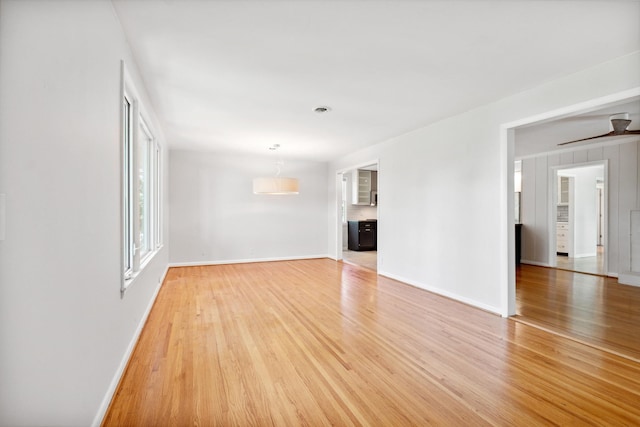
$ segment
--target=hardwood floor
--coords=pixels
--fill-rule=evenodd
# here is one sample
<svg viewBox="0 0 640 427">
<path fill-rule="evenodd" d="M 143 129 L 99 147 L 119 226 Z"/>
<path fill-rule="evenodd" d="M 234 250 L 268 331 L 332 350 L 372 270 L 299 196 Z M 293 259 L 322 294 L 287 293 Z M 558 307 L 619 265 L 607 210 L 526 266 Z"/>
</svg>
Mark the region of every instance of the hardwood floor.
<svg viewBox="0 0 640 427">
<path fill-rule="evenodd" d="M 171 268 L 103 423 L 107 426 L 216 425 L 380 425 L 637 425 L 640 420 L 640 364 L 512 320 L 506 319 L 380 276 L 370 270 L 326 259 L 284 262 Z"/>
<path fill-rule="evenodd" d="M 377 251 L 359 251 L 343 250 L 343 260 L 346 262 L 377 271 Z"/>
<path fill-rule="evenodd" d="M 640 288 L 619 284 L 616 279 L 522 264 L 516 271 L 516 300 L 518 317 L 524 321 L 547 329 L 632 358 L 640 363 Z"/>
<path fill-rule="evenodd" d="M 570 271 L 581 272 L 599 275 L 607 275 L 604 266 L 604 251 L 602 246 L 598 246 L 596 252 L 596 256 L 589 257 L 575 258 L 564 256 L 557 256 L 556 259 L 557 268 Z"/>
</svg>

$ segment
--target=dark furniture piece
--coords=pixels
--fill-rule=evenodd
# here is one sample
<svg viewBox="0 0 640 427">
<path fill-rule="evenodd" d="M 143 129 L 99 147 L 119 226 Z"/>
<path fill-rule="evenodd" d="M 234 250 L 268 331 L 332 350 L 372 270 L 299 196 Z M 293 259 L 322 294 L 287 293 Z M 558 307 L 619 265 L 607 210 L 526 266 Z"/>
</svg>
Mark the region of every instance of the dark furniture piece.
<svg viewBox="0 0 640 427">
<path fill-rule="evenodd" d="M 521 242 L 522 224 L 515 224 L 515 251 L 516 265 L 520 265 L 521 255 Z"/>
<path fill-rule="evenodd" d="M 362 221 L 348 221 L 348 250 L 358 251 L 377 250 L 377 221 L 373 220 L 366 220 Z"/>
</svg>

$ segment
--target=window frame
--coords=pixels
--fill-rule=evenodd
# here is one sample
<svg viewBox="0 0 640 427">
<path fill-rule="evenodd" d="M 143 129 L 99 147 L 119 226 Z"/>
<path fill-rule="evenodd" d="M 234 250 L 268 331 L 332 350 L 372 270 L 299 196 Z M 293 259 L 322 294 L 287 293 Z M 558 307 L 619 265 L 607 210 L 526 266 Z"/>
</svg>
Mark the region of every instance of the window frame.
<svg viewBox="0 0 640 427">
<path fill-rule="evenodd" d="M 133 156 L 133 137 L 132 128 L 134 112 L 134 104 L 128 93 L 124 93 L 121 99 L 122 103 L 121 122 L 122 130 L 121 134 L 122 142 L 121 148 L 122 152 L 121 166 L 122 192 L 122 228 L 121 232 L 122 242 L 122 264 L 123 281 L 131 279 L 133 274 L 134 262 L 134 256 L 132 235 L 129 231 L 132 227 L 133 212 L 132 199 L 132 177 L 133 173 L 132 168 L 133 163 L 131 160 Z"/>
<path fill-rule="evenodd" d="M 140 251 L 140 258 L 142 263 L 148 258 L 155 249 L 154 234 L 153 232 L 156 220 L 154 222 L 155 212 L 155 173 L 155 139 L 144 119 L 140 116 L 139 123 L 139 132 L 143 133 L 139 139 L 137 148 L 139 148 L 136 166 L 140 168 L 141 156 L 140 158 L 142 144 L 146 145 L 145 149 L 146 159 L 144 159 L 146 172 L 146 182 L 143 181 L 145 197 L 142 204 L 138 199 L 138 206 L 139 210 L 136 218 L 141 219 L 143 214 L 145 215 L 144 226 L 144 230 L 140 225 L 140 221 L 138 221 L 138 232 L 140 236 L 144 236 L 144 245 L 141 237 L 139 237 L 138 244 Z M 140 183 L 138 179 L 138 190 Z M 142 253 L 143 248 L 147 250 Z M 144 204 L 144 211 L 141 209 Z"/>
<path fill-rule="evenodd" d="M 120 292 L 122 297 L 148 263 L 162 247 L 162 177 L 161 160 L 163 153 L 162 148 L 154 136 L 155 132 L 144 112 L 138 94 L 126 69 L 124 61 L 121 61 L 121 95 L 120 100 L 121 112 L 120 116 L 121 136 L 121 280 Z M 148 247 L 145 253 L 141 254 L 141 234 L 140 223 L 141 213 L 140 204 L 141 200 L 140 191 L 140 144 L 149 144 L 146 148 L 146 181 L 143 190 L 146 207 L 144 212 L 147 225 L 144 236 Z"/>
</svg>

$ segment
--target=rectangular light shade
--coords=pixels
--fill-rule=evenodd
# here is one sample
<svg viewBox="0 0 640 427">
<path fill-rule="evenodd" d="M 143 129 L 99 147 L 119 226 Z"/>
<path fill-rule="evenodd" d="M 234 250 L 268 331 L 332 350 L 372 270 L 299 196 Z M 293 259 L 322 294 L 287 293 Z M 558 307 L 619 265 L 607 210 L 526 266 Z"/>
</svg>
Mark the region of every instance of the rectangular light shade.
<svg viewBox="0 0 640 427">
<path fill-rule="evenodd" d="M 287 194 L 299 194 L 299 184 L 298 179 L 294 178 L 278 177 L 263 177 L 253 179 L 253 190 L 254 194 L 282 195 Z"/>
</svg>

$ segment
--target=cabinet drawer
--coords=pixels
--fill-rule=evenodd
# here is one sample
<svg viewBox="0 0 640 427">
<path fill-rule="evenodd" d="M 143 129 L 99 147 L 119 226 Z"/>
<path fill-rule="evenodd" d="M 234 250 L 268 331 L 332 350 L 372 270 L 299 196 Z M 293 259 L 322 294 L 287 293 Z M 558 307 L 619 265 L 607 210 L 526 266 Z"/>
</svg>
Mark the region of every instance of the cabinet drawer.
<svg viewBox="0 0 640 427">
<path fill-rule="evenodd" d="M 568 223 L 562 223 L 558 222 L 557 225 L 557 229 L 558 231 L 563 230 L 569 230 L 569 226 Z"/>
<path fill-rule="evenodd" d="M 376 228 L 376 224 L 372 222 L 360 222 L 359 224 L 359 228 L 361 231 L 364 230 L 371 230 Z"/>
<path fill-rule="evenodd" d="M 558 243 L 557 246 L 557 252 L 567 252 L 568 250 L 568 246 L 566 244 L 562 244 Z"/>
</svg>

